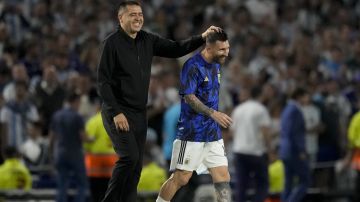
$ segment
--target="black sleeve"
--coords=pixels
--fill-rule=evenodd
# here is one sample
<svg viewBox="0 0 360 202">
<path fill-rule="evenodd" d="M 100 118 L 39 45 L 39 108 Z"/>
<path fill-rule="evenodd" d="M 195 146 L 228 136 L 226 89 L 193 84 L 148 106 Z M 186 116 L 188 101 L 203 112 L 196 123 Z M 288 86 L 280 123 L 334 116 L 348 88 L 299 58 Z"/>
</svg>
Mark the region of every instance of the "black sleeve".
<svg viewBox="0 0 360 202">
<path fill-rule="evenodd" d="M 158 56 L 163 57 L 175 58 L 183 56 L 195 50 L 199 47 L 205 43 L 203 42 L 205 42 L 201 36 L 201 35 L 194 36 L 184 40 L 180 41 L 175 41 L 163 38 L 163 37 L 157 35 L 153 35 L 154 39 L 153 47 L 154 51 L 154 55 Z"/>
<path fill-rule="evenodd" d="M 112 79 L 111 74 L 112 76 L 116 63 L 116 55 L 115 50 L 109 41 L 105 41 L 103 47 L 98 68 L 98 77 L 97 86 L 99 94 L 103 101 L 105 105 L 109 106 L 113 110 L 113 114 L 118 115 L 116 114 L 122 113 L 120 106 L 115 97 L 111 87 Z"/>
</svg>

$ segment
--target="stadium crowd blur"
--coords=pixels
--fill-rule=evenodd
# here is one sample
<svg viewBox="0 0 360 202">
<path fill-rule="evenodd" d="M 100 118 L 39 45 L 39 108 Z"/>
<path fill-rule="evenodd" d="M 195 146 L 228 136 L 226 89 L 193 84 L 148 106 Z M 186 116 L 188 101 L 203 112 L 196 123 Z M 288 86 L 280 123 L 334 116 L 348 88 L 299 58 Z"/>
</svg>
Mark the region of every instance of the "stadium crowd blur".
<svg viewBox="0 0 360 202">
<path fill-rule="evenodd" d="M 197 0 L 143 0 L 144 29 L 177 40 L 200 33 L 210 25 L 220 26 L 229 34 L 231 47 L 229 60 L 221 69 L 220 110 L 230 115 L 235 107 L 249 98 L 249 90 L 256 86 L 262 88 L 260 99 L 270 114 L 271 122 L 272 146 L 275 151 L 279 146 L 280 116 L 291 92 L 298 87 L 306 87 L 311 99 L 304 111 L 307 132 L 306 146 L 312 170 L 311 187 L 323 190 L 353 190 L 356 183 L 356 169 L 360 170 L 360 166 L 347 169 L 338 169 L 339 162 L 346 157 L 347 152 L 354 148 L 360 149 L 360 130 L 349 139 L 349 128 L 352 118 L 360 108 L 360 2 L 355 0 Z M 78 111 L 83 120 L 86 137 L 82 137 L 90 187 L 106 188 L 109 170 L 103 175 L 91 170 L 92 166 L 91 159 L 100 157 L 104 163 L 104 169 L 109 169 L 114 159 L 111 144 L 101 127 L 101 118 L 98 113 L 100 101 L 95 88 L 97 67 L 102 39 L 118 27 L 116 19 L 117 0 L 102 1 L 98 0 L 57 1 L 47 0 L 2 0 L 0 4 L 0 95 L 1 150 L 14 146 L 22 155 L 23 161 L 32 175 L 32 189 L 56 188 L 56 172 L 54 160 L 57 139 L 53 138 L 51 124 L 54 113 L 62 108 L 70 91 L 81 96 Z M 145 179 L 141 179 L 139 190 L 156 191 L 166 177 L 176 125 L 180 110 L 177 89 L 180 68 L 188 56 L 178 59 L 154 58 L 148 99 L 149 139 L 145 153 L 144 165 Z M 278 192 L 282 190 L 281 167 L 275 156 L 271 161 L 277 164 L 270 168 L 270 187 Z M 230 131 L 223 131 L 232 177 L 235 171 L 232 154 L 233 143 Z M 197 179 L 188 186 L 198 186 Z M 197 197 L 194 193 L 186 195 Z M 72 141 L 65 144 L 77 144 Z"/>
</svg>

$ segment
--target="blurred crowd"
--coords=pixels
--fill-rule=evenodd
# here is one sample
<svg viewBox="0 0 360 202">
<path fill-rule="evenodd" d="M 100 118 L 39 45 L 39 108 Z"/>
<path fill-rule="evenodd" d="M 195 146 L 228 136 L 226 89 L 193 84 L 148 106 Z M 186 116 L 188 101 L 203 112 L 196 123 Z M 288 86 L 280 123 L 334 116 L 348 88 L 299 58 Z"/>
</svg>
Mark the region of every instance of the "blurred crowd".
<svg viewBox="0 0 360 202">
<path fill-rule="evenodd" d="M 351 119 L 360 108 L 360 2 L 353 0 L 203 0 L 196 1 L 183 0 L 142 0 L 145 23 L 144 29 L 175 40 L 184 39 L 194 34 L 200 34 L 210 25 L 220 26 L 228 33 L 231 48 L 229 60 L 221 69 L 220 111 L 232 114 L 234 108 L 250 98 L 250 90 L 257 86 L 261 88 L 259 99 L 270 115 L 271 127 L 271 144 L 275 151 L 279 146 L 280 116 L 290 94 L 298 87 L 306 88 L 311 98 L 303 109 L 307 131 L 306 140 L 306 147 L 313 170 L 312 187 L 335 188 L 339 183 L 336 179 L 336 162 L 344 158 L 349 148 L 348 130 Z M 0 100 L 1 146 L 2 150 L 10 146 L 17 149 L 31 174 L 38 176 L 54 168 L 53 157 L 53 142 L 58 141 L 51 136 L 52 118 L 55 112 L 62 109 L 69 93 L 75 93 L 80 96 L 77 111 L 85 123 L 88 138 L 83 138 L 85 152 L 114 155 L 112 150 L 93 151 L 96 140 L 95 129 L 87 129 L 100 121 L 89 121 L 98 114 L 100 101 L 96 92 L 96 72 L 102 40 L 118 26 L 116 17 L 118 1 L 82 0 L 5 0 L 0 2 Z M 158 170 L 158 176 L 151 180 L 166 179 L 165 175 L 171 156 L 171 146 L 176 134 L 176 125 L 180 110 L 178 90 L 179 73 L 182 65 L 189 56 L 177 59 L 154 58 L 153 62 L 148 100 L 148 118 L 149 122 L 148 139 L 144 162 L 144 176 L 151 178 L 152 170 Z M 223 135 L 228 153 L 230 170 L 233 174 L 235 169 L 232 161 L 233 135 L 231 131 L 224 130 Z M 33 178 L 33 187 L 52 187 L 57 182 L 51 182 L 51 173 L 43 180 Z M 154 183 L 147 183 L 143 181 L 140 186 L 144 185 L 144 190 L 157 190 L 163 181 L 153 188 Z M 99 138 L 102 142 L 111 148 L 111 144 L 107 138 Z"/>
</svg>

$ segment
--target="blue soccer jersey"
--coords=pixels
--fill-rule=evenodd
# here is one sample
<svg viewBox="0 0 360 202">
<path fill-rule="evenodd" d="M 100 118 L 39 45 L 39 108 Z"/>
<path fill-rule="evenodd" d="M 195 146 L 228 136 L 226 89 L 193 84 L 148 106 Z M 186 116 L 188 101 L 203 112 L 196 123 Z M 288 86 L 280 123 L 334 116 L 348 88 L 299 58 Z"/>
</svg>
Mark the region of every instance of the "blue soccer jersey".
<svg viewBox="0 0 360 202">
<path fill-rule="evenodd" d="M 179 94 L 181 95 L 181 112 L 178 124 L 177 139 L 189 141 L 202 142 L 209 142 L 221 139 L 220 126 L 211 118 L 192 109 L 192 107 L 185 102 L 184 95 L 193 94 L 203 103 L 211 109 L 218 110 L 220 79 L 220 64 L 214 63 L 211 64 L 206 62 L 200 53 L 198 53 L 186 61 L 182 69 L 180 77 L 180 90 Z"/>
</svg>

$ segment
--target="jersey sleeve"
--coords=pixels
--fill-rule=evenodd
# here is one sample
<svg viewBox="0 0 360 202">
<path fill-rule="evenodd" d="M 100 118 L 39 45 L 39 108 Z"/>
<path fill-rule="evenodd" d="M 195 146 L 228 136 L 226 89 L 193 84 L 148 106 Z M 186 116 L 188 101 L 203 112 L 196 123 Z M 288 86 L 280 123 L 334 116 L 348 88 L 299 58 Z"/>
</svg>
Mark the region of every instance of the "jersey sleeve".
<svg viewBox="0 0 360 202">
<path fill-rule="evenodd" d="M 185 63 L 181 72 L 180 79 L 180 87 L 179 94 L 183 96 L 184 95 L 190 94 L 194 94 L 198 86 L 199 82 L 200 74 L 199 70 L 196 65 L 188 61 L 188 62 Z"/>
</svg>

